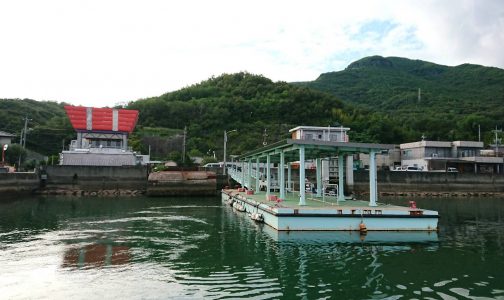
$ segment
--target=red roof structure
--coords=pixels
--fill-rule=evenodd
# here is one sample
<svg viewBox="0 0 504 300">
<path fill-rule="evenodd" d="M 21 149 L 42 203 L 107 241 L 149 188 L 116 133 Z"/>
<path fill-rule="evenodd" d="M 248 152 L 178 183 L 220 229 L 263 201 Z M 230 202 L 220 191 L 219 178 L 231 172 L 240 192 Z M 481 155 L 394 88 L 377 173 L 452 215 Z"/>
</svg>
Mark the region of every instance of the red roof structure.
<svg viewBox="0 0 504 300">
<path fill-rule="evenodd" d="M 66 106 L 64 107 L 72 125 L 76 131 L 103 131 L 124 132 L 131 133 L 135 128 L 138 118 L 139 111 L 135 110 L 120 109 L 104 108 L 100 108 L 77 106 Z"/>
</svg>

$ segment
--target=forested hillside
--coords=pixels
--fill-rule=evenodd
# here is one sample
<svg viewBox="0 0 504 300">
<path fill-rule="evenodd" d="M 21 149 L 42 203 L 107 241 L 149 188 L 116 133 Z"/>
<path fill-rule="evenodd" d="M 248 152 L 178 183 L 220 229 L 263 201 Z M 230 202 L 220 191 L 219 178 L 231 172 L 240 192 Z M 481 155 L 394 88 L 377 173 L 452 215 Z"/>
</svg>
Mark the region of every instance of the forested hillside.
<svg viewBox="0 0 504 300">
<path fill-rule="evenodd" d="M 346 103 L 354 106 L 379 112 L 392 118 L 394 122 L 414 131 L 417 140 L 422 134 L 433 140 L 448 139 L 476 139 L 478 124 L 489 139 L 490 129 L 504 125 L 504 69 L 467 64 L 451 67 L 436 64 L 424 61 L 395 57 L 372 56 L 353 62 L 344 71 L 325 73 L 312 82 L 296 83 L 296 85 L 308 87 L 331 93 Z M 421 91 L 419 100 L 418 93 L 419 88 Z"/>
<path fill-rule="evenodd" d="M 46 155 L 56 154 L 62 150 L 63 143 L 68 144 L 75 134 L 67 117 L 64 111 L 64 103 L 59 103 L 47 101 L 37 101 L 29 99 L 0 99 L 0 130 L 8 132 L 17 136 L 13 141 L 18 142 L 21 131 L 24 126 L 24 118 L 28 117 L 29 121 L 28 126 L 26 143 L 26 147 L 39 153 Z"/>
<path fill-rule="evenodd" d="M 136 130 L 130 138 L 130 145 L 145 153 L 150 145 L 153 149 L 161 147 L 157 159 L 166 159 L 170 150 L 164 146 L 179 142 L 170 138 L 181 133 L 187 127 L 187 151 L 200 155 L 211 155 L 215 151 L 219 160 L 222 156 L 224 131 L 237 129 L 237 133 L 230 133 L 228 144 L 230 154 L 237 154 L 289 137 L 288 130 L 298 125 L 333 126 L 343 125 L 351 127 L 350 138 L 354 141 L 390 143 L 401 143 L 419 140 L 423 136 L 430 140 L 477 140 L 479 124 L 485 143 L 492 142 L 491 129 L 504 126 L 504 70 L 473 65 L 449 67 L 422 61 L 399 58 L 368 57 L 350 64 L 344 71 L 323 74 L 313 82 L 296 83 L 274 82 L 262 76 L 247 73 L 225 74 L 182 89 L 159 96 L 130 102 L 125 108 L 140 110 L 139 120 Z M 30 117 L 27 147 L 44 154 L 55 154 L 60 151 L 63 141 L 67 144 L 75 135 L 63 110 L 63 104 L 30 100 L 6 99 L 0 101 L 0 129 L 18 135 L 23 127 L 23 116 Z M 420 87 L 421 99 L 417 96 Z"/>
<path fill-rule="evenodd" d="M 229 135 L 229 143 L 230 153 L 235 154 L 256 148 L 264 143 L 271 143 L 289 136 L 288 129 L 298 125 L 332 125 L 341 120 L 345 114 L 343 104 L 334 96 L 303 87 L 296 87 L 284 82 L 275 83 L 265 77 L 246 73 L 225 74 L 159 97 L 140 100 L 129 103 L 127 108 L 140 110 L 140 117 L 139 124 L 143 126 L 182 129 L 187 125 L 188 131 L 188 149 L 197 150 L 204 154 L 215 151 L 221 156 L 223 145 L 223 131 L 237 129 L 238 133 Z"/>
</svg>

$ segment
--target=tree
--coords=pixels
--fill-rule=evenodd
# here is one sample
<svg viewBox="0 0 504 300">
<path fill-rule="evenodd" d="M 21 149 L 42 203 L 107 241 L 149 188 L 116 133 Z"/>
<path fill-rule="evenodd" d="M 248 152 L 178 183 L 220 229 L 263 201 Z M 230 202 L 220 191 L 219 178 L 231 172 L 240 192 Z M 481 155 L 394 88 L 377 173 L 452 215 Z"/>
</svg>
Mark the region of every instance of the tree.
<svg viewBox="0 0 504 300">
<path fill-rule="evenodd" d="M 20 159 L 21 161 L 21 165 L 25 160 L 27 155 L 27 151 L 22 147 L 18 144 L 11 144 L 5 152 L 5 158 L 7 163 L 11 165 L 18 165 L 19 161 Z M 19 170 L 19 165 L 18 168 Z"/>
</svg>

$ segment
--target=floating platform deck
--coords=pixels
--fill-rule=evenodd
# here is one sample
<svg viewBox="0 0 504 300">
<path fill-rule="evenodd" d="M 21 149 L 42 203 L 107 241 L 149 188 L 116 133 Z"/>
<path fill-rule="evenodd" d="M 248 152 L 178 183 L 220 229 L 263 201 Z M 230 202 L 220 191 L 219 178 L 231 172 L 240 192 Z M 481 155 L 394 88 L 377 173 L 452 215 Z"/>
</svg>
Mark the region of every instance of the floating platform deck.
<svg viewBox="0 0 504 300">
<path fill-rule="evenodd" d="M 243 189 L 226 189 L 222 191 L 222 201 L 231 205 L 235 203 L 244 208 L 244 215 L 260 214 L 264 223 L 279 231 L 362 231 L 363 225 L 369 231 L 438 231 L 438 212 L 430 210 L 378 203 L 374 206 L 370 206 L 368 201 L 350 200 L 343 201 L 327 198 L 323 202 L 321 198 L 305 198 L 305 205 L 299 205 L 299 196 L 295 193 L 287 193 L 284 199 L 279 200 L 279 194 L 262 192 L 251 194 Z"/>
</svg>

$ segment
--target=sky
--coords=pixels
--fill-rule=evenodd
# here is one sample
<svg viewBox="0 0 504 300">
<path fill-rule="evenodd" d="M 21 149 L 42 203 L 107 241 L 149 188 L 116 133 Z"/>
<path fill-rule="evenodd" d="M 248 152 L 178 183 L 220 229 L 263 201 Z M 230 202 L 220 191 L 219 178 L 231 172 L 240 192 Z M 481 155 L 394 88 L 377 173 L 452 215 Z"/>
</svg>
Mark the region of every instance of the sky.
<svg viewBox="0 0 504 300">
<path fill-rule="evenodd" d="M 134 100 L 156 96 L 188 86 L 221 74 L 244 71 L 265 76 L 275 81 L 313 81 L 322 73 L 342 70 L 352 62 L 369 55 L 396 56 L 424 60 L 451 66 L 468 63 L 504 68 L 504 2 L 500 0 L 387 1 L 383 0 L 366 1 L 272 0 L 210 0 L 82 0 L 0 0 L 0 98 L 25 98 L 63 102 L 79 105 L 101 107 L 127 103 Z"/>
</svg>

